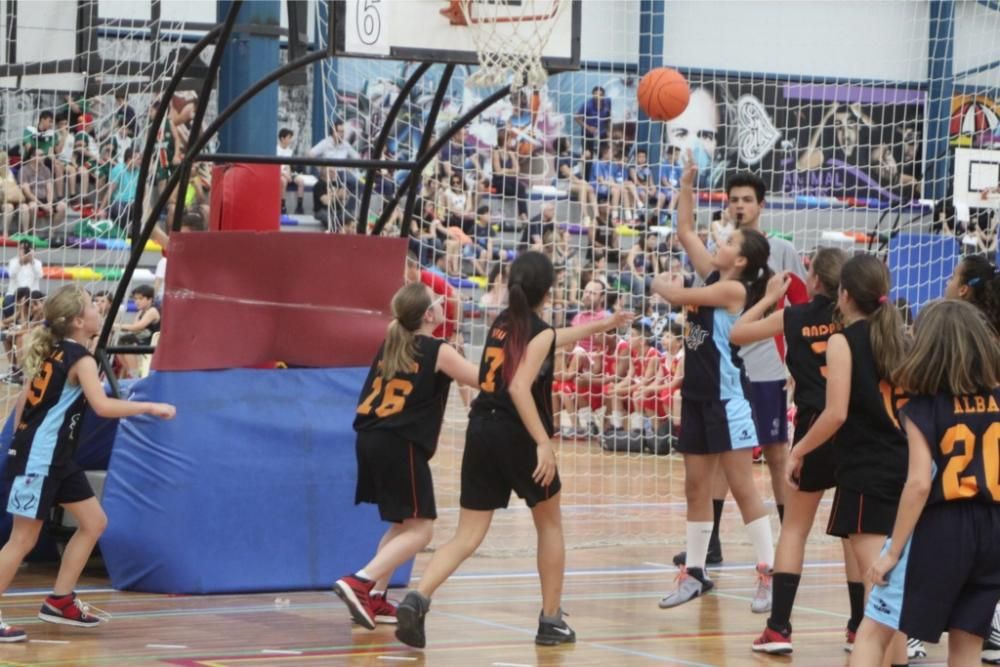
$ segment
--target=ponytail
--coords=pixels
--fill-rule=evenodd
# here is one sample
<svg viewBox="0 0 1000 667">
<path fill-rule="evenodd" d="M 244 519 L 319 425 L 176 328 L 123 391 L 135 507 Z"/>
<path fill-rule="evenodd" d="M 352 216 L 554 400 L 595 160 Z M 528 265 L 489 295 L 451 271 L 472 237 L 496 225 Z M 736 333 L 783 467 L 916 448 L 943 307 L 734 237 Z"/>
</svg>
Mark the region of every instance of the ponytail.
<svg viewBox="0 0 1000 667">
<path fill-rule="evenodd" d="M 869 334 L 871 347 L 879 377 L 883 379 L 889 379 L 897 368 L 902 364 L 907 352 L 907 343 L 904 333 L 903 322 L 898 308 L 890 302 L 886 296 L 882 296 L 879 301 L 877 309 L 869 316 Z"/>
<path fill-rule="evenodd" d="M 969 288 L 969 294 L 968 301 L 982 310 L 995 331 L 1000 332 L 1000 277 L 995 266 L 982 256 L 972 254 L 961 261 L 961 277 L 962 283 Z"/>
<path fill-rule="evenodd" d="M 763 268 L 759 269 L 756 278 L 749 280 L 742 280 L 746 290 L 746 302 L 744 308 L 746 309 L 750 308 L 763 298 L 768 282 L 774 273 L 766 264 Z"/>
<path fill-rule="evenodd" d="M 48 324 L 36 327 L 25 336 L 25 352 L 22 364 L 25 381 L 29 382 L 36 377 L 44 362 L 51 355 L 56 343 L 56 338 Z"/>
<path fill-rule="evenodd" d="M 420 328 L 424 315 L 431 305 L 432 301 L 429 288 L 418 282 L 404 286 L 394 295 L 391 306 L 394 317 L 389 323 L 383 348 L 381 375 L 387 380 L 401 373 L 412 372 L 419 355 L 415 333 Z"/>
<path fill-rule="evenodd" d="M 507 335 L 504 341 L 502 375 L 505 386 L 509 387 L 515 373 L 522 359 L 530 337 L 532 312 L 541 304 L 554 283 L 554 268 L 548 257 L 538 252 L 530 251 L 522 254 L 511 265 L 508 282 Z"/>
<path fill-rule="evenodd" d="M 746 300 L 744 308 L 750 308 L 764 296 L 768 282 L 774 274 L 768 265 L 768 261 L 770 253 L 770 245 L 766 237 L 761 233 L 755 230 L 743 228 L 739 230 L 742 237 L 740 252 L 741 256 L 746 260 L 746 264 L 740 277 L 740 281 L 746 289 Z"/>
<path fill-rule="evenodd" d="M 26 337 L 24 358 L 22 364 L 25 376 L 25 381 L 29 382 L 36 377 L 46 359 L 50 356 L 58 341 L 71 336 L 74 332 L 74 319 L 83 316 L 90 298 L 87 292 L 77 285 L 67 285 L 58 289 L 46 299 L 44 308 L 45 320 L 43 324 L 34 328 Z"/>
<path fill-rule="evenodd" d="M 507 336 L 504 342 L 503 378 L 505 386 L 509 387 L 515 372 L 520 363 L 527 345 L 530 334 L 531 309 L 523 287 L 520 283 L 511 282 L 508 288 L 508 299 Z"/>
</svg>

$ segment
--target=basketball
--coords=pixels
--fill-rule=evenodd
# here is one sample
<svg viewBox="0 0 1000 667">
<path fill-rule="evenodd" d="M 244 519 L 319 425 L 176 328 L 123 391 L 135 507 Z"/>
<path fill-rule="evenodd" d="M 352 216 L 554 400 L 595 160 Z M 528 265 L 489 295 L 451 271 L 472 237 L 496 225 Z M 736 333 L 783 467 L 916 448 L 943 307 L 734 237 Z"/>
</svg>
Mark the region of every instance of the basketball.
<svg viewBox="0 0 1000 667">
<path fill-rule="evenodd" d="M 640 106 L 647 116 L 654 120 L 665 121 L 675 118 L 683 112 L 689 102 L 690 90 L 687 80 L 676 70 L 669 68 L 656 68 L 646 73 L 640 81 L 637 93 L 638 101 Z"/>
</svg>

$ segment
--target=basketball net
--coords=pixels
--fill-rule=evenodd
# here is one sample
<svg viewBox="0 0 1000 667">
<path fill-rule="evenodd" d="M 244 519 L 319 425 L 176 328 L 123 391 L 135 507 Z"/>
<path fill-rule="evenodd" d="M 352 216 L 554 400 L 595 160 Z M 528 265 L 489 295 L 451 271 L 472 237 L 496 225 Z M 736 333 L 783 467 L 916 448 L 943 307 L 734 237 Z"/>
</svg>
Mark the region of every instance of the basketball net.
<svg viewBox="0 0 1000 667">
<path fill-rule="evenodd" d="M 450 6 L 441 12 L 454 24 L 467 26 L 478 55 L 480 67 L 466 82 L 474 86 L 495 86 L 510 82 L 513 88 L 518 89 L 527 86 L 540 87 L 547 81 L 548 74 L 542 63 L 542 53 L 563 10 L 570 2 L 566 0 L 493 0 L 486 2 L 479 0 L 451 0 Z"/>
</svg>

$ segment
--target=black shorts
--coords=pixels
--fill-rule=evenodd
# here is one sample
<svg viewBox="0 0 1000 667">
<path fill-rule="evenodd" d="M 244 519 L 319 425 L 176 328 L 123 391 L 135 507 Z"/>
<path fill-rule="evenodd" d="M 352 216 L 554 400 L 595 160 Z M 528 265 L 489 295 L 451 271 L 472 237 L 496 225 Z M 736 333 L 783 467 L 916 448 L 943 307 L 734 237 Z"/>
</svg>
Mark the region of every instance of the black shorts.
<svg viewBox="0 0 1000 667">
<path fill-rule="evenodd" d="M 46 519 L 53 507 L 87 500 L 95 495 L 83 470 L 76 470 L 65 475 L 40 476 L 36 475 L 18 475 L 12 479 L 7 504 L 7 512 L 32 519 Z"/>
<path fill-rule="evenodd" d="M 799 482 L 799 490 L 806 492 L 823 491 L 837 486 L 835 476 L 838 457 L 838 451 L 832 440 L 825 443 L 804 457 L 800 473 Z M 798 443 L 807 433 L 819 415 L 810 411 L 806 412 L 799 410 L 796 414 L 794 434 L 794 443 Z"/>
<path fill-rule="evenodd" d="M 989 637 L 994 610 L 1000 597 L 1000 505 L 963 500 L 933 504 L 925 508 L 896 566 L 889 574 L 887 585 L 873 587 L 865 615 L 878 622 L 906 633 L 908 637 L 936 643 L 945 630 L 958 629 L 983 638 Z"/>
<path fill-rule="evenodd" d="M 855 491 L 838 487 L 835 495 L 827 529 L 827 534 L 838 537 L 845 538 L 853 534 L 891 535 L 898 507 L 898 501 L 889 501 Z"/>
<path fill-rule="evenodd" d="M 558 471 L 548 487 L 541 487 L 531 477 L 537 465 L 537 445 L 520 422 L 493 414 L 473 416 L 469 420 L 462 463 L 460 506 L 465 509 L 486 511 L 507 507 L 512 490 L 531 507 L 554 496 L 562 489 Z"/>
<path fill-rule="evenodd" d="M 719 454 L 742 449 L 749 449 L 758 446 L 758 440 L 749 402 L 744 399 L 716 400 L 702 400 L 683 398 L 681 405 L 681 430 L 676 450 L 684 454 L 695 455 Z"/>
<path fill-rule="evenodd" d="M 786 445 L 788 441 L 787 414 L 787 399 L 786 382 L 782 380 L 773 381 L 751 382 L 750 400 L 759 444 L 764 445 L 780 444 Z"/>
<path fill-rule="evenodd" d="M 370 503 L 378 505 L 381 518 L 385 521 L 398 523 L 411 518 L 437 519 L 432 477 L 427 456 L 424 450 L 392 432 L 375 430 L 357 433 L 356 452 L 358 470 L 355 503 Z"/>
</svg>

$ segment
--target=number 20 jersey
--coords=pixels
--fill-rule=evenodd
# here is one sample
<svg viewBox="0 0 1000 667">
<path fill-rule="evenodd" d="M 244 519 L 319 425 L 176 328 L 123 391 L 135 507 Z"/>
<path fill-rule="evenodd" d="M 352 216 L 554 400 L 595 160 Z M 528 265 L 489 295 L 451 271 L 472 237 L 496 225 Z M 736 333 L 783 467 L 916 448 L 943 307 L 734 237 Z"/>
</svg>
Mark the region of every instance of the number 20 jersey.
<svg viewBox="0 0 1000 667">
<path fill-rule="evenodd" d="M 959 500 L 972 500 L 985 503 L 1000 503 L 1000 388 L 994 388 L 990 393 L 967 396 L 938 395 L 913 397 L 902 409 L 903 418 L 910 421 L 924 436 L 930 448 L 934 463 L 934 478 L 927 504 Z"/>
<path fill-rule="evenodd" d="M 57 344 L 27 387 L 25 404 L 10 447 L 7 463 L 7 476 L 12 478 L 19 475 L 66 476 L 77 469 L 73 460 L 86 402 L 81 386 L 68 384 L 69 372 L 80 359 L 90 354 L 85 347 L 72 340 L 63 340 Z"/>
<path fill-rule="evenodd" d="M 387 381 L 381 376 L 381 365 L 384 352 L 384 343 L 380 348 L 373 362 L 360 395 L 353 427 L 358 432 L 383 430 L 392 432 L 401 438 L 418 446 L 430 456 L 434 453 L 444 415 L 451 379 L 448 375 L 436 371 L 437 359 L 440 348 L 446 342 L 440 339 L 419 335 L 415 339 L 417 348 L 416 367 L 409 372 L 399 373 Z"/>
</svg>

